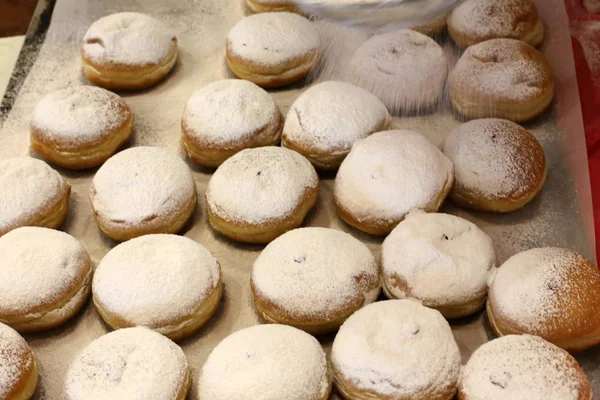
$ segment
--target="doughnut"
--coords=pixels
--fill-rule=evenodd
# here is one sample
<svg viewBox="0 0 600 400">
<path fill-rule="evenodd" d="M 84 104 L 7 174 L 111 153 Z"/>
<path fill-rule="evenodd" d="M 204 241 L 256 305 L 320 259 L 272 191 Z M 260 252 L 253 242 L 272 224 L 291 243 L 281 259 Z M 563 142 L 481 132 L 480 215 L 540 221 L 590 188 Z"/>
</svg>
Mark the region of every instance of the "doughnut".
<svg viewBox="0 0 600 400">
<path fill-rule="evenodd" d="M 25 340 L 14 330 L 8 326 L 0 323 L 0 399 L 5 400 L 27 400 L 31 398 L 37 386 L 38 378 L 38 368 L 35 358 L 31 349 Z"/>
<path fill-rule="evenodd" d="M 284 11 L 302 14 L 301 10 L 291 1 L 285 0 L 245 0 L 247 7 L 254 13 L 277 12 L 282 12 Z"/>
<path fill-rule="evenodd" d="M 190 369 L 185 355 L 181 348 L 167 338 L 145 327 L 135 327 L 114 331 L 104 335 L 95 340 L 77 354 L 67 370 L 64 386 L 64 400 L 122 399 L 184 400 L 191 384 Z"/>
<path fill-rule="evenodd" d="M 385 300 L 371 304 L 354 313 L 342 326 L 334 340 L 331 353 L 331 363 L 336 387 L 341 395 L 348 400 L 380 399 L 411 400 L 452 400 L 456 392 L 461 368 L 460 352 L 448 323 L 438 311 L 424 307 L 415 300 Z"/>
<path fill-rule="evenodd" d="M 583 4 L 589 13 L 600 13 L 600 0 L 583 0 Z"/>
<path fill-rule="evenodd" d="M 333 170 L 337 169 L 356 141 L 362 139 L 375 132 L 389 129 L 391 122 L 391 117 L 385 106 L 378 98 L 361 88 L 347 83 L 329 81 L 316 84 L 300 95 L 292 105 L 287 115 L 282 134 L 282 145 L 302 154 L 317 168 L 323 170 Z"/>
<path fill-rule="evenodd" d="M 448 67 L 448 62 L 444 51 L 439 44 L 429 37 L 421 33 L 409 29 L 405 29 L 373 36 L 361 45 L 349 61 L 347 74 L 350 82 L 367 90 L 380 98 L 391 112 L 402 111 L 417 111 L 429 109 L 438 103 L 443 93 Z"/>
<path fill-rule="evenodd" d="M 32 148 L 48 161 L 65 168 L 80 169 L 98 166 L 108 159 L 111 155 L 129 139 L 132 131 L 134 117 L 129 107 L 121 97 L 104 89 L 88 86 L 66 88 L 49 94 L 36 105 L 31 123 L 30 139 Z"/>
<path fill-rule="evenodd" d="M 554 83 L 551 69 L 543 55 L 533 47 L 521 41 L 513 39 L 494 39 L 468 47 L 449 76 L 449 93 L 451 104 L 457 113 L 469 119 L 494 117 L 507 119 L 516 122 L 524 122 L 532 119 L 541 114 L 550 104 L 554 95 Z"/>
<path fill-rule="evenodd" d="M 18 157 L 0 160 L 0 211 L 0 236 L 16 228 L 24 226 L 38 226 L 52 228 L 58 228 L 64 221 L 68 212 L 71 187 L 67 181 L 57 172 L 42 161 L 28 157 Z"/>
<path fill-rule="evenodd" d="M 91 290 L 92 266 L 90 256 L 78 240 L 66 233 L 50 229 L 37 227 L 20 227 L 0 237 L 0 322 L 8 325 L 20 332 L 34 332 L 48 329 L 60 325 L 74 316 L 86 303 Z"/>
<path fill-rule="evenodd" d="M 447 25 L 447 21 L 448 15 L 443 15 L 430 22 L 412 27 L 410 29 L 426 35 L 430 37 L 434 38 L 440 35 L 445 31 Z"/>
<path fill-rule="evenodd" d="M 283 118 L 276 104 L 268 93 L 253 83 L 245 80 L 230 79 L 210 83 L 194 93 L 187 103 L 182 120 L 182 141 L 184 149 L 192 161 L 203 166 L 215 168 L 234 154 L 246 148 L 278 145 L 283 125 Z"/>
<path fill-rule="evenodd" d="M 299 15 L 287 12 L 267 12 L 246 17 L 233 27 L 227 38 L 226 47 L 226 61 L 231 71 L 236 77 L 250 81 L 264 88 L 273 88 L 285 86 L 303 79 L 312 70 L 319 60 L 321 51 L 321 40 L 318 32 L 310 21 Z"/>
<path fill-rule="evenodd" d="M 491 239 L 473 223 L 453 215 L 414 211 L 407 216 L 384 241 L 381 249 L 384 291 L 389 298 L 412 298 L 418 300 L 425 306 L 436 309 L 447 319 L 461 318 L 472 314 L 483 308 L 487 296 L 488 282 L 493 275 L 496 265 L 495 251 Z"/>
<path fill-rule="evenodd" d="M 331 380 L 328 372 L 326 356 L 318 341 L 308 334 L 293 327 L 273 324 L 275 325 L 258 325 L 240 330 L 230 335 L 220 342 L 211 352 L 201 371 L 198 387 L 199 399 L 206 400 L 269 400 L 274 399 L 297 400 L 328 400 L 331 390 Z"/>
<path fill-rule="evenodd" d="M 142 236 L 123 243 L 110 250 L 100 263 L 95 273 L 93 281 L 93 299 L 98 312 L 108 325 L 114 329 L 119 329 L 134 326 L 146 326 L 174 340 L 179 340 L 192 334 L 208 321 L 217 309 L 222 292 L 222 278 L 219 264 L 206 248 L 190 239 L 175 235 L 156 234 Z"/>
<path fill-rule="evenodd" d="M 600 343 L 600 315 L 597 311 L 600 307 L 600 275 L 596 266 L 581 255 L 571 250 L 547 247 L 531 249 L 512 256 L 499 269 L 489 289 L 487 307 L 487 312 L 491 327 L 497 335 L 528 334 L 539 336 L 568 351 L 581 351 Z"/>
<path fill-rule="evenodd" d="M 455 203 L 463 207 L 482 211 L 499 212 L 510 212 L 521 208 L 531 201 L 541 190 L 547 177 L 547 169 L 544 151 L 538 141 L 530 132 L 513 122 L 499 119 L 481 119 L 468 122 L 450 132 L 446 139 L 443 151 L 454 164 L 455 170 L 455 183 L 449 195 Z"/>
<path fill-rule="evenodd" d="M 532 399 L 557 400 L 592 400 L 592 393 L 589 381 L 574 357 L 560 348 L 538 337 L 529 335 L 509 335 L 488 342 L 475 351 L 464 368 L 459 385 L 458 400 L 528 400 Z"/>
<path fill-rule="evenodd" d="M 215 231 L 233 240 L 250 243 L 267 243 L 284 233 L 301 225 L 306 215 L 316 203 L 319 189 L 319 181 L 317 173 L 308 160 L 296 152 L 280 147 L 269 146 L 244 150 L 231 157 L 218 168 L 210 179 L 206 192 L 208 220 Z"/>
<path fill-rule="evenodd" d="M 251 276 L 251 287 L 256 307 L 262 318 L 268 322 L 290 325 L 312 334 L 322 334 L 336 330 L 353 313 L 360 308 L 375 301 L 380 291 L 379 267 L 368 246 L 346 233 L 332 229 L 314 227 L 297 229 L 287 232 L 267 245 L 253 265 Z"/>
<path fill-rule="evenodd" d="M 375 235 L 387 235 L 411 210 L 420 209 L 430 212 L 437 212 L 453 185 L 454 177 L 452 162 L 425 137 L 416 132 L 404 130 L 395 130 L 375 133 L 367 138 L 357 142 L 341 165 L 335 180 L 334 191 L 334 204 L 341 219 L 358 230 Z"/>
<path fill-rule="evenodd" d="M 491 39 L 506 38 L 520 40 L 534 46 L 538 46 L 544 38 L 544 26 L 539 17 L 537 8 L 532 0 L 466 0 L 455 9 L 448 18 L 448 31 L 454 42 L 461 48 L 466 48 L 475 44 Z"/>
<path fill-rule="evenodd" d="M 151 87 L 163 79 L 175 65 L 177 58 L 177 39 L 170 29 L 161 22 L 147 15 L 133 12 L 123 12 L 106 16 L 94 22 L 84 36 L 81 52 L 84 74 L 92 83 L 110 90 L 137 90 Z"/>
<path fill-rule="evenodd" d="M 93 179 L 90 190 L 90 197 L 93 215 L 100 229 L 109 237 L 118 241 L 125 241 L 142 235 L 156 233 L 176 233 L 180 231 L 191 216 L 196 206 L 197 198 L 196 185 L 190 170 L 183 160 L 161 148 L 153 147 L 135 147 L 121 152 L 113 156 L 98 170 Z"/>
</svg>

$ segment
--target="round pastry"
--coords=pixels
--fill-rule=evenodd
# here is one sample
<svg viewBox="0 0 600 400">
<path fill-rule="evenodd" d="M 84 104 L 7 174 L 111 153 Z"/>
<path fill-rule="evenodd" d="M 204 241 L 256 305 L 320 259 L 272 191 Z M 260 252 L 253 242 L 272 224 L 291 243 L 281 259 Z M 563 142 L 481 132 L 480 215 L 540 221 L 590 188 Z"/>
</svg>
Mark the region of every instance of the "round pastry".
<svg viewBox="0 0 600 400">
<path fill-rule="evenodd" d="M 135 147 L 121 152 L 110 158 L 97 172 L 93 179 L 90 191 L 90 196 L 93 214 L 98 226 L 106 235 L 115 240 L 123 241 L 146 234 L 157 233 L 175 233 L 181 230 L 192 214 L 196 206 L 197 198 L 196 185 L 190 170 L 183 160 L 161 148 L 151 147 Z"/>
<path fill-rule="evenodd" d="M 584 350 L 600 342 L 600 315 L 597 311 L 600 306 L 600 274 L 596 266 L 579 254 L 571 250 L 556 248 L 536 248 L 517 254 L 505 262 L 499 269 L 490 287 L 487 308 L 488 318 L 493 329 L 499 336 L 525 333 L 539 336 L 569 351 L 577 351 Z"/>
<path fill-rule="evenodd" d="M 448 64 L 444 51 L 437 42 L 425 35 L 410 29 L 405 29 L 373 36 L 359 47 L 350 61 L 348 67 L 348 79 L 355 84 L 378 96 L 392 113 L 399 111 L 418 111 L 430 108 L 437 104 L 443 93 L 448 68 Z"/>
<path fill-rule="evenodd" d="M 224 339 L 213 349 L 202 369 L 198 386 L 199 398 L 205 400 L 266 400 L 275 399 L 298 400 L 328 400 L 331 389 L 331 381 L 327 367 L 326 356 L 318 341 L 308 334 L 292 327 L 281 325 L 258 325 L 235 332 Z"/>
<path fill-rule="evenodd" d="M 210 224 L 218 232 L 234 240 L 251 243 L 267 243 L 289 230 L 299 227 L 310 209 L 316 204 L 319 188 L 319 180 L 316 172 L 310 163 L 298 153 L 284 148 L 269 146 L 243 150 L 227 160 L 218 168 L 209 181 L 206 193 L 207 209 Z"/>
<path fill-rule="evenodd" d="M 507 38 L 520 40 L 534 46 L 540 45 L 544 37 L 544 26 L 538 15 L 538 11 L 533 1 L 529 0 L 466 0 L 453 11 L 448 19 L 448 31 L 453 40 L 459 47 L 466 48 L 470 46 L 490 39 Z"/>
<path fill-rule="evenodd" d="M 68 369 L 65 380 L 64 400 L 119 399 L 184 400 L 191 384 L 190 371 L 186 357 L 181 348 L 167 338 L 145 327 L 134 327 L 115 331 L 99 337 L 78 353 Z"/>
<path fill-rule="evenodd" d="M 453 166 L 449 159 L 422 135 L 413 131 L 397 130 L 376 133 L 356 143 L 347 157 L 341 165 L 335 180 L 334 193 L 334 202 L 338 213 L 345 222 L 361 231 L 376 235 L 387 235 L 411 210 L 420 209 L 430 212 L 437 211 L 451 189 L 454 179 Z"/>
<path fill-rule="evenodd" d="M 333 170 L 337 169 L 356 141 L 362 139 L 375 132 L 388 129 L 391 124 L 391 117 L 384 104 L 376 97 L 363 89 L 347 83 L 329 81 L 314 85 L 298 97 L 289 110 L 283 130 L 282 145 L 298 152 L 306 157 L 317 168 L 325 170 Z"/>
<path fill-rule="evenodd" d="M 226 60 L 233 74 L 238 77 L 253 82 L 262 87 L 269 88 L 285 86 L 300 80 L 307 76 L 319 60 L 321 51 L 321 40 L 318 32 L 309 20 L 297 14 L 286 12 L 267 12 L 246 17 L 233 27 L 228 36 L 226 47 Z"/>
<path fill-rule="evenodd" d="M 284 0 L 245 0 L 248 8 L 254 13 L 276 12 L 280 12 L 284 11 L 296 13 L 301 13 L 301 12 L 292 1 Z"/>
<path fill-rule="evenodd" d="M 51 93 L 43 98 L 36 106 L 31 123 L 31 131 L 30 135 L 31 147 L 49 161 L 66 168 L 80 169 L 98 166 L 108 159 L 112 154 L 128 140 L 131 134 L 133 125 L 133 114 L 128 106 L 122 98 L 115 94 L 100 88 L 88 86 L 80 86 L 67 88 Z"/>
<path fill-rule="evenodd" d="M 68 213 L 71 188 L 68 182 L 59 174 L 42 161 L 28 157 L 18 157 L 0 160 L 0 218 L 0 236 L 16 228 L 24 226 L 38 226 L 52 228 L 57 228 L 63 223 Z"/>
<path fill-rule="evenodd" d="M 267 92 L 251 82 L 243 80 L 231 79 L 210 83 L 194 93 L 187 103 L 182 120 L 182 141 L 185 151 L 193 161 L 203 166 L 216 168 L 229 157 L 246 148 L 275 145 L 279 143 L 283 122 L 281 113 L 271 97 Z"/>
<path fill-rule="evenodd" d="M 50 229 L 37 227 L 22 227 L 8 233 L 0 238 L 0 322 L 5 323 L 20 332 L 35 332 L 58 326 L 74 316 L 86 303 L 91 289 L 92 267 L 90 256 L 78 240 L 66 233 Z"/>
<path fill-rule="evenodd" d="M 354 313 L 341 327 L 333 343 L 331 355 L 331 361 L 336 387 L 346 400 L 376 399 L 415 400 L 427 400 L 431 399 L 448 400 L 453 399 L 456 392 L 461 366 L 460 353 L 448 323 L 438 311 L 427 308 L 412 300 L 390 300 L 371 304 Z"/>
<path fill-rule="evenodd" d="M 449 90 L 450 100 L 455 111 L 467 118 L 479 118 L 496 117 L 518 122 L 527 121 L 541 114 L 550 104 L 554 95 L 554 83 L 551 69 L 544 56 L 533 47 L 521 41 L 513 39 L 493 39 L 467 48 L 451 73 L 449 79 Z"/>
<path fill-rule="evenodd" d="M 269 244 L 254 263 L 251 275 L 251 287 L 256 307 L 263 319 L 269 322 L 290 325 L 312 334 L 322 334 L 336 330 L 352 314 L 360 308 L 375 301 L 380 293 L 379 268 L 371 252 L 366 245 L 346 233 L 332 229 L 322 228 L 302 228 L 287 232 Z"/>
<path fill-rule="evenodd" d="M 494 272 L 496 259 L 493 245 L 489 236 L 472 223 L 454 215 L 418 212 L 413 212 L 393 230 L 383 243 L 381 252 L 384 284 L 384 291 L 389 298 L 413 298 L 419 300 L 425 306 L 437 309 L 446 318 L 461 318 L 475 313 L 484 306 L 487 294 L 488 282 Z"/>
<path fill-rule="evenodd" d="M 220 267 L 217 261 L 206 248 L 190 239 L 175 235 L 156 234 L 144 236 L 130 240 L 115 247 L 103 258 L 95 272 L 93 280 L 93 300 L 99 313 L 108 325 L 114 329 L 136 326 L 146 326 L 174 340 L 179 340 L 192 334 L 208 321 L 217 309 L 222 292 L 222 280 Z"/>
<path fill-rule="evenodd" d="M 434 38 L 440 35 L 445 31 L 447 25 L 447 21 L 448 15 L 443 15 L 439 17 L 428 23 L 412 27 L 410 29 L 426 35 L 430 37 Z"/>
<path fill-rule="evenodd" d="M 474 352 L 463 371 L 459 387 L 459 400 L 529 400 L 533 399 L 556 400 L 593 400 L 590 384 L 584 372 L 573 357 L 569 353 L 538 337 L 527 335 L 510 335 L 486 343 Z"/>
<path fill-rule="evenodd" d="M 547 177 L 547 170 L 544 150 L 536 139 L 530 132 L 513 122 L 499 119 L 481 119 L 468 122 L 455 129 L 447 136 L 444 146 L 444 152 L 455 165 L 455 182 L 450 195 L 454 202 L 463 207 L 482 211 L 501 212 L 509 212 L 521 208 L 531 201 L 541 190 Z"/>
<path fill-rule="evenodd" d="M 124 12 L 109 15 L 102 18 L 93 23 L 85 35 L 81 51 L 84 73 L 89 80 L 99 86 L 113 90 L 137 90 L 152 86 L 163 79 L 170 72 L 177 60 L 177 39 L 170 29 L 161 22 L 145 14 L 130 12 Z"/>
<path fill-rule="evenodd" d="M 0 323 L 0 399 L 5 400 L 27 400 L 31 398 L 36 388 L 38 380 L 38 369 L 36 361 L 32 351 L 27 343 L 17 332 L 6 325 Z"/>
<path fill-rule="evenodd" d="M 588 12 L 593 13 L 600 13 L 600 0 L 584 0 L 583 3 L 584 7 L 586 8 Z"/>
</svg>

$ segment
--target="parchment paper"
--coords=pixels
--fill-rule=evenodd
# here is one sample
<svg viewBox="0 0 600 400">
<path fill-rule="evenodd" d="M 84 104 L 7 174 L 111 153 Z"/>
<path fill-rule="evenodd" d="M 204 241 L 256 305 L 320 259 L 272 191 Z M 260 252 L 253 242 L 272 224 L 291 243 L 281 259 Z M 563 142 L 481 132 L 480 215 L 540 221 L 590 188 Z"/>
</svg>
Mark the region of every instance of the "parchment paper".
<svg viewBox="0 0 600 400">
<path fill-rule="evenodd" d="M 47 36 L 38 58 L 0 132 L 0 158 L 30 154 L 27 128 L 32 109 L 40 98 L 47 93 L 71 85 L 89 84 L 82 75 L 79 51 L 81 40 L 90 23 L 104 15 L 120 11 L 140 11 L 156 17 L 172 27 L 179 39 L 180 58 L 174 71 L 163 83 L 147 91 L 123 95 L 137 117 L 131 146 L 148 145 L 163 147 L 185 158 L 180 143 L 180 120 L 185 102 L 193 91 L 214 80 L 231 77 L 224 63 L 224 44 L 227 33 L 247 12 L 241 0 L 105 0 L 58 0 Z M 538 6 L 547 28 L 547 37 L 542 49 L 552 65 L 555 74 L 557 98 L 550 111 L 526 126 L 534 133 L 545 149 L 549 170 L 548 180 L 541 195 L 522 210 L 506 215 L 494 215 L 461 210 L 448 203 L 441 210 L 472 220 L 495 239 L 499 264 L 519 251 L 538 246 L 558 246 L 572 248 L 595 260 L 592 211 L 584 136 L 566 14 L 562 0 L 538 0 Z M 249 285 L 249 276 L 252 263 L 263 247 L 237 244 L 214 233 L 207 223 L 204 194 L 211 173 L 188 162 L 194 173 L 200 197 L 197 210 L 183 233 L 204 245 L 218 258 L 223 268 L 225 288 L 224 296 L 216 314 L 199 332 L 181 343 L 193 370 L 194 386 L 188 398 L 196 399 L 198 374 L 208 354 L 218 342 L 232 332 L 260 322 L 254 312 Z M 90 302 L 82 313 L 63 326 L 43 333 L 25 335 L 39 361 L 40 379 L 34 399 L 61 399 L 64 373 L 78 351 L 108 330 Z M 81 240 L 89 251 L 96 265 L 116 243 L 101 234 L 92 217 L 88 199 L 89 184 L 95 170 L 82 173 L 59 169 L 73 187 L 68 218 L 63 229 Z M 336 215 L 331 199 L 333 176 L 323 176 L 319 200 L 315 209 L 307 218 L 306 225 L 330 227 L 348 232 L 366 243 L 378 258 L 381 240 L 361 233 L 345 225 Z M 431 115 L 395 118 L 393 127 L 415 129 L 428 137 L 439 146 L 448 132 L 460 124 L 445 105 Z M 465 362 L 475 349 L 492 337 L 484 314 L 451 323 Z M 600 348 L 578 356 L 592 382 L 595 392 L 600 393 Z M 271 93 L 284 114 L 303 89 L 303 84 Z M 325 348 L 329 350 L 333 335 L 320 338 Z M 445 46 L 452 53 L 452 45 L 446 41 Z"/>
</svg>

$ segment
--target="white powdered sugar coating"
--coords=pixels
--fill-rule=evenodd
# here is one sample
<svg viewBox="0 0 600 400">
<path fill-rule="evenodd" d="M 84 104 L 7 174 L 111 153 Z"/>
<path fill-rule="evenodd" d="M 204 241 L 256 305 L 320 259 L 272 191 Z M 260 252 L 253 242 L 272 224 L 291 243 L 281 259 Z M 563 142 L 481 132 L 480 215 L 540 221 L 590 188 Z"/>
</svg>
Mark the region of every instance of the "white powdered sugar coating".
<svg viewBox="0 0 600 400">
<path fill-rule="evenodd" d="M 113 399 L 144 400 L 148 399 L 159 400 L 175 400 L 185 383 L 188 372 L 187 360 L 181 348 L 167 338 L 146 328 L 137 327 L 117 330 L 100 337 L 88 345 L 77 355 L 67 371 L 64 391 L 66 400 L 100 400 Z"/>
<path fill-rule="evenodd" d="M 68 184 L 59 174 L 42 161 L 28 157 L 18 157 L 0 160 L 0 235 L 38 218 L 38 214 L 43 210 L 52 208 L 64 195 Z"/>
<path fill-rule="evenodd" d="M 214 400 L 272 400 L 276 399 L 297 400 L 319 400 L 325 398 L 330 388 L 327 366 L 326 356 L 319 343 L 315 338 L 304 332 L 292 327 L 281 325 L 258 325 L 238 331 L 227 337 L 214 348 L 203 367 L 198 386 L 199 398 Z"/>
<path fill-rule="evenodd" d="M 465 123 L 448 134 L 444 146 L 444 153 L 454 163 L 456 184 L 469 191 L 493 198 L 503 198 L 507 196 L 518 198 L 530 193 L 542 181 L 545 168 L 543 150 L 533 135 L 513 122 L 500 119 L 480 119 Z"/>
<path fill-rule="evenodd" d="M 539 96 L 552 85 L 552 74 L 549 66 L 541 54 L 536 49 L 525 43 L 514 39 L 493 39 L 469 47 L 463 54 L 450 74 L 449 83 L 451 91 L 454 89 L 468 92 L 470 96 L 490 97 L 504 101 L 522 101 Z"/>
<path fill-rule="evenodd" d="M 183 123 L 188 133 L 201 143 L 205 143 L 207 146 L 234 147 L 240 143 L 251 138 L 266 127 L 277 122 L 280 117 L 280 111 L 269 94 L 263 89 L 251 82 L 245 80 L 229 79 L 211 83 L 194 92 L 188 101 L 183 116 Z"/>
<path fill-rule="evenodd" d="M 473 354 L 463 370 L 460 386 L 460 390 L 464 398 L 471 400 L 530 400 L 534 399 L 553 400 L 572 400 L 589 399 L 584 397 L 586 383 L 582 380 L 583 372 L 579 367 L 576 361 L 570 354 L 556 346 L 536 336 L 524 335 L 509 335 L 491 341 L 483 345 Z"/>
<path fill-rule="evenodd" d="M 284 139 L 306 148 L 312 152 L 338 155 L 348 153 L 355 142 L 382 128 L 386 128 L 391 123 L 391 118 L 384 104 L 375 96 L 359 87 L 343 82 L 328 81 L 316 84 L 301 94 L 291 107 L 287 115 L 283 131 Z"/>
<path fill-rule="evenodd" d="M 14 330 L 8 326 L 0 323 L 0 399 L 10 399 L 13 391 L 16 389 L 16 385 L 22 383 L 21 381 L 23 374 L 30 370 L 34 361 L 32 352 L 25 340 Z"/>
<path fill-rule="evenodd" d="M 307 191 L 318 186 L 319 182 L 316 172 L 309 161 L 296 152 L 280 147 L 268 146 L 264 147 L 243 150 L 227 160 L 218 168 L 209 181 L 206 193 L 206 198 L 209 206 L 214 214 L 228 221 L 236 221 L 257 224 L 284 218 L 296 209 Z"/>
<path fill-rule="evenodd" d="M 304 57 L 310 53 L 319 51 L 321 44 L 321 40 L 318 32 L 309 20 L 297 14 L 286 12 L 272 12 L 256 14 L 246 17 L 233 27 L 227 38 L 227 45 L 230 52 L 235 56 L 259 65 L 270 66 L 288 62 L 297 58 Z"/>
<path fill-rule="evenodd" d="M 87 145 L 91 145 L 109 138 L 111 131 L 118 128 L 124 124 L 131 114 L 124 100 L 117 95 L 104 89 L 90 86 L 80 86 L 67 88 L 48 94 L 38 103 L 34 111 L 32 121 L 32 127 L 42 132 L 45 137 L 58 144 L 59 148 L 79 147 Z"/>
<path fill-rule="evenodd" d="M 453 178 L 453 166 L 450 160 L 425 137 L 416 132 L 404 130 L 395 130 L 376 133 L 356 143 L 347 157 L 341 165 L 335 180 L 334 194 L 337 204 L 349 212 L 359 221 L 379 221 L 391 223 L 403 217 L 412 210 L 425 208 L 437 198 L 446 186 Z"/>
<path fill-rule="evenodd" d="M 366 245 L 346 233 L 332 229 L 322 228 L 303 228 L 290 231 L 271 242 L 261 253 L 253 266 L 251 278 L 253 287 L 268 302 L 296 318 L 325 319 L 334 318 L 354 304 L 369 304 L 375 300 L 379 292 L 379 268 L 371 252 Z"/>
<path fill-rule="evenodd" d="M 448 69 L 448 63 L 444 51 L 437 42 L 425 35 L 412 30 L 399 30 L 371 37 L 357 49 L 348 66 L 350 82 L 367 90 L 379 97 L 390 110 L 416 109 L 432 107 L 442 95 Z"/>
<path fill-rule="evenodd" d="M 101 64 L 112 64 L 130 66 L 145 66 L 158 64 L 170 53 L 175 45 L 175 36 L 165 24 L 147 15 L 133 12 L 125 12 L 108 15 L 93 23 L 85 35 L 82 50 L 83 56 L 93 62 Z"/>
<path fill-rule="evenodd" d="M 85 249 L 77 239 L 63 232 L 45 228 L 35 227 L 22 227 L 8 233 L 0 238 L 0 322 L 3 318 L 10 317 L 24 316 L 41 312 L 43 308 L 47 308 L 61 303 L 68 294 L 81 284 L 90 271 L 90 258 Z"/>
<path fill-rule="evenodd" d="M 349 382 L 360 389 L 373 393 L 378 397 L 407 399 L 412 398 L 432 399 L 443 398 L 443 394 L 452 393 L 460 376 L 461 362 L 460 353 L 448 323 L 439 312 L 425 307 L 412 300 L 390 300 L 371 304 L 354 313 L 341 327 L 333 343 L 331 359 L 336 379 Z"/>
<path fill-rule="evenodd" d="M 96 270 L 93 280 L 94 300 L 100 303 L 103 309 L 134 325 L 141 325 L 154 328 L 169 324 L 177 324 L 199 310 L 203 302 L 214 290 L 220 282 L 221 274 L 219 264 L 206 248 L 191 239 L 175 235 L 156 234 L 144 236 L 130 240 L 115 247 L 103 258 Z"/>
<path fill-rule="evenodd" d="M 395 298 L 416 298 L 428 306 L 441 306 L 449 304 L 458 304 L 470 302 L 474 298 L 483 297 L 487 291 L 487 283 L 495 268 L 495 253 L 492 241 L 485 233 L 474 224 L 462 218 L 447 214 L 414 212 L 398 225 L 385 240 L 382 246 L 382 265 L 386 288 Z M 395 287 L 396 280 L 400 280 L 406 287 Z"/>
<path fill-rule="evenodd" d="M 135 147 L 123 151 L 110 158 L 97 172 L 93 179 L 90 197 L 92 201 L 93 208 L 105 218 L 118 225 L 132 225 L 156 219 L 160 220 L 170 218 L 177 213 L 186 205 L 195 194 L 196 186 L 190 170 L 183 160 L 171 153 L 161 148 L 153 147 Z"/>
<path fill-rule="evenodd" d="M 585 265 L 586 259 L 574 251 L 566 249 L 546 247 L 531 249 L 517 254 L 508 259 L 499 269 L 490 287 L 489 298 L 496 319 L 501 318 L 508 321 L 520 330 L 542 336 L 551 335 L 556 329 L 577 330 L 573 315 L 577 315 L 580 323 L 585 324 L 578 310 L 579 302 L 594 302 L 589 298 L 597 295 L 600 278 L 595 266 Z"/>
</svg>

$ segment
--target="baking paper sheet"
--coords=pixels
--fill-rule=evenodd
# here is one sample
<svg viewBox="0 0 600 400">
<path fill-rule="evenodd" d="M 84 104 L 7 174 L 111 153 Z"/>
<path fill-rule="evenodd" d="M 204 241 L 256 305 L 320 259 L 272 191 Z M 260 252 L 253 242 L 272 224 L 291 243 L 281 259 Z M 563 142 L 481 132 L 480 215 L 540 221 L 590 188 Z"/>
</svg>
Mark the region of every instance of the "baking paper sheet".
<svg viewBox="0 0 600 400">
<path fill-rule="evenodd" d="M 176 32 L 179 42 L 180 58 L 173 73 L 155 88 L 132 94 L 122 94 L 136 115 L 132 146 L 146 145 L 163 147 L 185 158 L 180 141 L 180 119 L 186 101 L 193 91 L 214 80 L 231 77 L 224 63 L 224 46 L 227 33 L 247 12 L 241 0 L 124 0 L 58 0 L 47 36 L 38 58 L 0 132 L 0 158 L 29 155 L 28 124 L 33 107 L 44 94 L 71 85 L 90 84 L 82 75 L 79 48 L 82 38 L 90 23 L 106 14 L 122 11 L 145 12 L 163 21 Z M 584 136 L 567 20 L 562 0 L 538 0 L 538 6 L 548 31 L 542 49 L 552 66 L 555 76 L 557 97 L 551 111 L 527 125 L 545 148 L 549 171 L 548 180 L 542 193 L 524 209 L 507 215 L 496 215 L 459 210 L 448 202 L 441 210 L 472 220 L 495 240 L 499 264 L 515 253 L 537 246 L 558 246 L 572 248 L 595 260 L 592 211 Z M 259 323 L 253 307 L 249 285 L 250 268 L 263 246 L 237 244 L 214 233 L 207 223 L 204 194 L 211 172 L 188 162 L 196 178 L 199 196 L 198 208 L 183 233 L 207 247 L 219 260 L 223 268 L 225 288 L 223 299 L 214 318 L 196 334 L 180 343 L 188 358 L 193 371 L 194 385 L 188 398 L 196 400 L 198 375 L 207 356 L 218 342 L 232 332 Z M 90 302 L 82 313 L 63 326 L 43 333 L 25 335 L 39 361 L 40 379 L 34 399 L 61 399 L 64 373 L 76 353 L 108 330 Z M 85 243 L 96 265 L 116 243 L 102 235 L 93 220 L 88 199 L 89 186 L 95 170 L 82 173 L 59 169 L 73 187 L 69 215 L 63 229 Z M 344 224 L 336 215 L 332 202 L 333 176 L 323 176 L 319 202 L 306 220 L 306 225 L 328 227 L 348 232 L 366 243 L 378 258 L 381 240 L 361 233 Z M 436 145 L 440 145 L 449 131 L 460 124 L 453 116 L 447 105 L 432 115 L 394 118 L 394 128 L 414 129 L 429 137 Z M 492 336 L 484 312 L 474 317 L 451 323 L 465 362 L 473 351 Z M 590 377 L 595 393 L 600 393 L 600 348 L 577 356 Z M 303 89 L 303 84 L 271 92 L 284 115 Z M 319 338 L 329 351 L 333 335 Z M 451 43 L 445 43 L 446 48 L 452 51 Z"/>
</svg>

